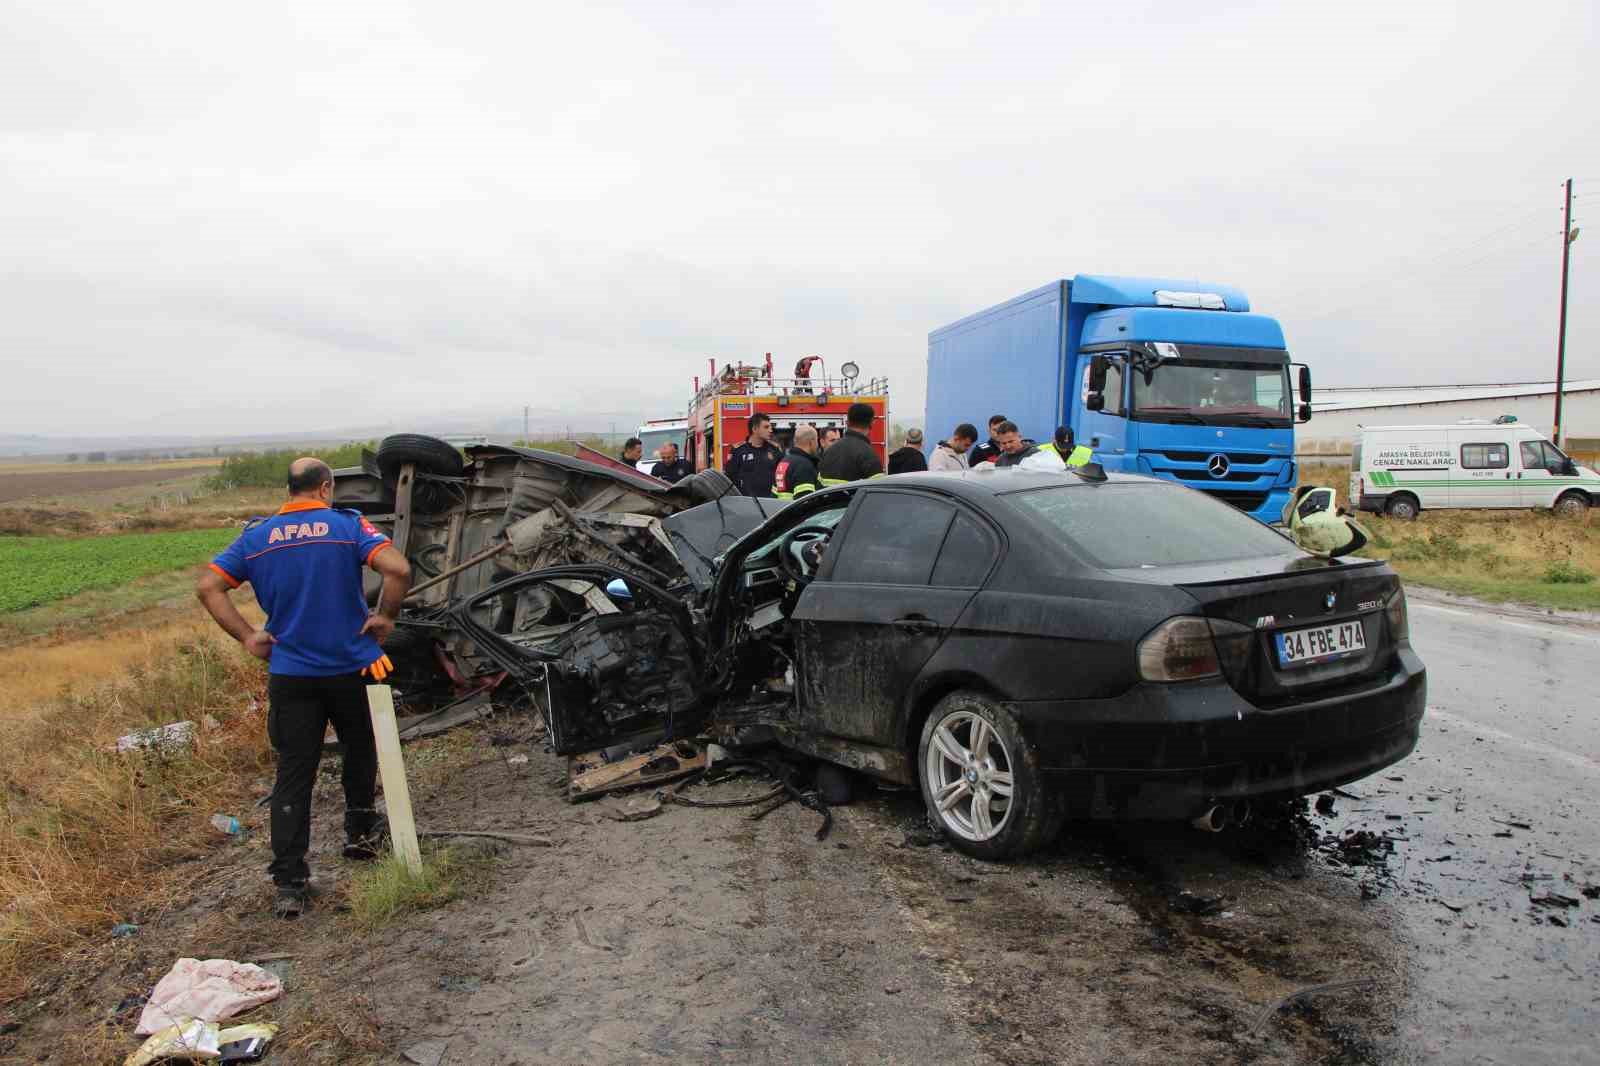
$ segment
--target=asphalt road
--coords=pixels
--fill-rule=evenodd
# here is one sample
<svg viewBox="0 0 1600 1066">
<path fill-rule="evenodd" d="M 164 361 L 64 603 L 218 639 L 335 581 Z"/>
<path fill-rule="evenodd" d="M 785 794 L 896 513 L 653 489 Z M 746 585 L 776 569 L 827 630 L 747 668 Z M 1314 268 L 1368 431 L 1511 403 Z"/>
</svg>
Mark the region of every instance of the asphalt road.
<svg viewBox="0 0 1600 1066">
<path fill-rule="evenodd" d="M 1585 898 L 1583 888 L 1600 886 L 1600 835 L 1595 802 L 1600 779 L 1600 704 L 1596 689 L 1596 665 L 1600 660 L 1600 626 L 1456 602 L 1415 589 L 1411 596 L 1411 634 L 1429 672 L 1429 708 L 1417 752 L 1400 764 L 1345 791 L 1358 798 L 1336 797 L 1335 829 L 1364 828 L 1396 838 L 1383 895 L 1395 912 L 1394 932 L 1409 960 L 1409 993 L 1399 1009 L 1404 1048 L 1421 1061 L 1523 1063 L 1600 1062 L 1600 899 Z"/>
</svg>

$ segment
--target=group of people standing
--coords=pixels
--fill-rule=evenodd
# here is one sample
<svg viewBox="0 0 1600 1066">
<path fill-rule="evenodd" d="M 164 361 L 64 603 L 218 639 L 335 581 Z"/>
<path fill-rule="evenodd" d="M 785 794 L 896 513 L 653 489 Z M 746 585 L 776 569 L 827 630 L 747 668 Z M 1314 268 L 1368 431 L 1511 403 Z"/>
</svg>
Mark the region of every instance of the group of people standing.
<svg viewBox="0 0 1600 1066">
<path fill-rule="evenodd" d="M 1016 467 L 1024 469 L 1058 469 L 1083 466 L 1092 460 L 1092 450 L 1076 443 L 1073 431 L 1069 426 L 1057 426 L 1050 442 L 1041 445 L 1022 437 L 1018 426 L 1002 414 L 995 414 L 988 422 L 989 440 L 979 445 L 977 428 L 969 423 L 958 424 L 948 440 L 938 442 L 927 468 L 936 471 L 959 471 L 991 463 L 1000 468 Z"/>
<path fill-rule="evenodd" d="M 748 418 L 746 440 L 731 450 L 724 471 L 742 495 L 793 499 L 822 487 L 884 475 L 885 470 L 869 437 L 876 411 L 869 404 L 855 403 L 848 409 L 844 434 L 834 427 L 797 426 L 787 451 L 774 442 L 772 420 L 762 412 Z M 1021 436 L 1018 426 L 1002 414 L 988 420 L 989 440 L 979 445 L 977 428 L 967 422 L 957 426 L 948 440 L 938 442 L 930 458 L 923 456 L 923 430 L 910 428 L 901 447 L 888 454 L 887 474 L 927 471 L 960 471 L 992 462 L 998 468 L 1047 469 L 1082 466 L 1092 459 L 1091 449 L 1076 444 L 1070 426 L 1057 427 L 1051 441 L 1042 445 Z M 650 474 L 672 484 L 695 472 L 691 462 L 679 456 L 677 444 L 667 442 Z M 637 437 L 627 440 L 621 459 L 631 464 L 639 460 L 641 446 Z"/>
</svg>

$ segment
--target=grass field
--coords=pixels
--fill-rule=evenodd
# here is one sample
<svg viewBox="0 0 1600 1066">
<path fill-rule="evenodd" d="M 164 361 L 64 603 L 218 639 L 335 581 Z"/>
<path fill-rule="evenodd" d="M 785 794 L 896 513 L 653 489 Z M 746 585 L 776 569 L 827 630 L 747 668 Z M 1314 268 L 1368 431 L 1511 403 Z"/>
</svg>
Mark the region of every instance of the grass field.
<svg viewBox="0 0 1600 1066">
<path fill-rule="evenodd" d="M 0 503 L 18 500 L 75 497 L 140 486 L 176 485 L 191 481 L 196 485 L 216 470 L 217 464 L 205 461 L 176 461 L 162 464 L 97 464 L 86 466 L 76 464 L 0 466 Z"/>
<path fill-rule="evenodd" d="M 34 607 L 90 590 L 114 587 L 150 575 L 190 567 L 205 561 L 233 540 L 237 531 L 226 528 L 68 538 L 23 536 L 0 538 L 0 614 Z"/>
<path fill-rule="evenodd" d="M 1358 520 L 1373 536 L 1363 555 L 1387 560 L 1405 580 L 1492 601 L 1512 601 L 1565 609 L 1600 610 L 1600 513 L 1583 520 L 1562 520 L 1545 510 L 1427 510 L 1410 523 L 1363 513 Z M 1346 506 L 1348 466 L 1303 465 L 1300 483 L 1336 487 L 1342 505 Z"/>
</svg>

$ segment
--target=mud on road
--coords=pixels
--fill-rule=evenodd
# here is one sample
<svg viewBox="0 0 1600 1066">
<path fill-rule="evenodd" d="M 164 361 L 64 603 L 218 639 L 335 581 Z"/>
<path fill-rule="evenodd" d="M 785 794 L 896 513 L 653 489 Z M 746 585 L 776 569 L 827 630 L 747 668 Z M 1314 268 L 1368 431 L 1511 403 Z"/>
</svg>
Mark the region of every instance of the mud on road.
<svg viewBox="0 0 1600 1066">
<path fill-rule="evenodd" d="M 1070 833 L 1046 854 L 1007 866 L 975 862 L 930 839 L 915 794 L 881 792 L 837 812 L 833 832 L 818 842 L 819 816 L 794 804 L 756 822 L 748 811 L 671 808 L 644 822 L 617 821 L 614 800 L 571 807 L 557 797 L 563 763 L 538 753 L 523 767 L 486 762 L 423 801 L 431 822 L 540 831 L 557 841 L 552 849 L 505 849 L 493 889 L 380 939 L 330 978 L 365 995 L 391 1049 L 443 1042 L 452 1066 L 495 1063 L 709 1061 L 746 1062 L 1277 1062 L 1390 1060 L 1408 1038 L 1395 1021 L 1408 976 L 1383 906 L 1363 902 L 1358 884 L 1322 869 L 1294 828 L 1223 837 L 1169 829 L 1143 842 L 1163 854 L 1157 866 L 1118 834 Z M 695 791 L 705 799 L 765 792 L 764 783 L 736 780 Z M 1282 999 L 1310 986 L 1353 981 L 1360 987 L 1333 989 L 1269 1012 Z"/>
<path fill-rule="evenodd" d="M 298 923 L 270 919 L 264 818 L 252 812 L 246 833 L 194 858 L 195 897 L 179 909 L 137 916 L 139 935 L 112 942 L 105 956 L 42 989 L 35 1005 L 15 1012 L 22 1030 L 0 1038 L 0 1062 L 115 1062 L 132 1047 L 130 1007 L 179 956 L 283 959 L 286 994 L 263 1013 L 285 1026 L 274 1056 L 298 1063 L 403 1063 L 406 1050 L 443 1047 L 448 1066 L 561 1063 L 1167 1063 L 1592 1062 L 1593 952 L 1600 926 L 1575 913 L 1563 954 L 1535 946 L 1513 982 L 1494 984 L 1488 948 L 1515 950 L 1517 910 L 1507 909 L 1499 940 L 1462 945 L 1464 918 L 1407 886 L 1422 858 L 1384 816 L 1376 787 L 1362 803 L 1341 798 L 1329 816 L 1299 814 L 1214 836 L 1184 826 L 1071 828 L 1046 852 L 1008 865 L 968 860 L 928 832 L 916 794 L 876 791 L 835 813 L 832 833 L 818 841 L 819 815 L 792 803 L 757 821 L 750 810 L 671 807 L 644 821 L 621 821 L 622 799 L 567 804 L 565 761 L 536 749 L 495 747 L 479 726 L 450 735 L 460 764 L 417 772 L 414 798 L 424 828 L 495 829 L 550 838 L 550 848 L 486 844 L 491 854 L 463 899 L 373 932 L 362 932 L 338 904 L 353 865 L 339 859 L 338 759 L 327 759 L 318 785 L 312 860 L 323 901 Z M 767 792 L 766 780 L 738 779 L 691 789 L 697 799 L 733 799 Z M 1437 981 L 1455 958 L 1469 980 L 1455 994 Z M 96 1044 L 73 1042 L 96 1020 L 108 1020 Z M 1476 986 L 1487 983 L 1504 1000 L 1488 1012 Z M 1533 1022 L 1542 1006 L 1558 1023 Z"/>
</svg>

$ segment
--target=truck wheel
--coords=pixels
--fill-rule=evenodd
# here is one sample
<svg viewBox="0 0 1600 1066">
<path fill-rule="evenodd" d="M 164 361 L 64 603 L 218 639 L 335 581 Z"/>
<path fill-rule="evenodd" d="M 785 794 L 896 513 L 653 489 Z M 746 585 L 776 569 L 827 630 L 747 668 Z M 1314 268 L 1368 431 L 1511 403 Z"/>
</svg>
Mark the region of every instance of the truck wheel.
<svg viewBox="0 0 1600 1066">
<path fill-rule="evenodd" d="M 1583 494 L 1575 491 L 1566 493 L 1557 500 L 1552 509 L 1557 516 L 1566 519 L 1579 519 L 1585 516 L 1590 506 L 1588 498 Z"/>
<path fill-rule="evenodd" d="M 993 860 L 1012 858 L 1037 848 L 1053 837 L 1061 825 L 1061 801 L 1037 774 L 1037 755 L 1009 712 L 982 694 L 961 690 L 942 699 L 925 722 L 918 748 L 921 789 L 930 817 L 957 849 L 977 858 Z"/>
<path fill-rule="evenodd" d="M 1420 512 L 1420 506 L 1416 498 L 1407 494 L 1399 494 L 1389 497 L 1384 506 L 1384 513 L 1389 517 L 1405 521 L 1414 520 Z"/>
<path fill-rule="evenodd" d="M 375 458 L 386 481 L 392 482 L 398 477 L 401 467 L 407 463 L 414 463 L 419 472 L 450 477 L 460 477 L 465 469 L 461 453 L 445 441 L 419 434 L 395 434 L 385 438 L 380 444 Z"/>
</svg>

